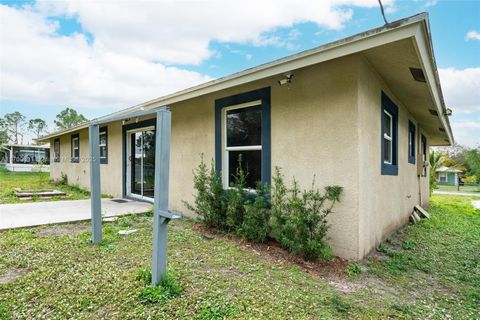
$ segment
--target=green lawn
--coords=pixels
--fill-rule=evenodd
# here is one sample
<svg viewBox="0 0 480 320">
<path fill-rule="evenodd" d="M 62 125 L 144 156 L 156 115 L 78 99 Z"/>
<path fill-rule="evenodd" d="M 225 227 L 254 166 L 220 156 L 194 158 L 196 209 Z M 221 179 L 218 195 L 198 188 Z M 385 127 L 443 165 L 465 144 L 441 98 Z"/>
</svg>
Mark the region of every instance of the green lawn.
<svg viewBox="0 0 480 320">
<path fill-rule="evenodd" d="M 141 268 L 148 267 L 151 259 L 152 218 L 145 216 L 128 216 L 104 225 L 104 244 L 97 247 L 89 243 L 89 224 L 81 223 L 7 231 L 0 233 L 0 318 L 33 319 L 37 318 L 60 319 L 72 318 L 79 319 L 191 319 L 321 319 L 372 319 L 385 318 L 424 319 L 479 319 L 480 313 L 480 210 L 473 210 L 468 197 L 434 195 L 430 210 L 432 219 L 404 228 L 385 242 L 373 256 L 358 265 L 337 260 L 331 263 L 297 264 L 278 248 L 256 245 L 228 236 L 207 234 L 190 220 L 175 221 L 170 224 L 169 245 L 169 269 L 174 272 L 183 287 L 179 297 L 160 303 L 142 303 L 138 293 L 144 285 L 136 276 Z M 117 230 L 135 227 L 139 232 L 126 236 L 117 235 Z"/>
<path fill-rule="evenodd" d="M 89 198 L 89 192 L 74 185 L 66 185 L 54 182 L 50 180 L 49 173 L 41 172 L 12 172 L 4 170 L 0 170 L 0 204 L 39 201 L 70 200 L 85 199 Z M 14 194 L 14 188 L 20 188 L 24 190 L 31 190 L 54 189 L 62 191 L 66 193 L 66 197 L 54 197 L 50 199 L 44 199 L 34 198 L 31 200 L 19 200 Z"/>
</svg>

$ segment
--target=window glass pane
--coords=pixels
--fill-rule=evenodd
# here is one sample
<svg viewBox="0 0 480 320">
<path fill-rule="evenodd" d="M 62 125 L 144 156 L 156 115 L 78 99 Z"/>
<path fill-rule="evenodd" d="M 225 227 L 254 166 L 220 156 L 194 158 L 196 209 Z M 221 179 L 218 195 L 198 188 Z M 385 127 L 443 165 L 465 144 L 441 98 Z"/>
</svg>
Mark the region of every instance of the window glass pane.
<svg viewBox="0 0 480 320">
<path fill-rule="evenodd" d="M 384 162 L 388 163 L 392 163 L 392 151 L 391 146 L 392 148 L 392 142 L 384 138 L 383 140 L 384 144 L 384 154 L 383 156 Z"/>
<path fill-rule="evenodd" d="M 78 138 L 74 138 L 73 141 L 73 146 L 74 148 L 78 148 Z"/>
<path fill-rule="evenodd" d="M 107 141 L 107 136 L 105 132 L 101 133 L 100 132 L 99 139 L 99 144 L 102 145 L 106 145 Z"/>
<path fill-rule="evenodd" d="M 227 111 L 226 121 L 227 129 L 227 147 L 236 146 L 240 146 L 261 145 L 261 106 L 255 106 Z"/>
<path fill-rule="evenodd" d="M 74 149 L 74 158 L 79 158 L 79 149 L 77 148 L 78 149 Z"/>
<path fill-rule="evenodd" d="M 143 196 L 154 198 L 154 189 L 155 167 L 155 130 L 143 131 L 143 147 L 144 151 L 143 156 Z"/>
<path fill-rule="evenodd" d="M 229 174 L 229 185 L 234 184 L 236 172 L 239 165 L 239 157 L 241 153 L 241 164 L 243 169 L 247 175 L 246 178 L 246 186 L 249 188 L 254 189 L 258 181 L 261 181 L 261 150 L 254 150 L 250 151 L 229 151 L 229 166 L 228 170 Z"/>
<path fill-rule="evenodd" d="M 410 131 L 409 140 L 409 145 L 410 155 L 411 157 L 415 156 L 414 140 L 415 140 L 414 136 L 414 132 L 412 131 Z"/>
<path fill-rule="evenodd" d="M 384 134 L 387 134 L 390 138 L 391 136 L 391 116 L 390 116 L 385 112 L 384 111 L 383 118 L 383 122 Z"/>
<path fill-rule="evenodd" d="M 106 158 L 107 154 L 106 147 L 100 147 L 100 158 Z"/>
</svg>

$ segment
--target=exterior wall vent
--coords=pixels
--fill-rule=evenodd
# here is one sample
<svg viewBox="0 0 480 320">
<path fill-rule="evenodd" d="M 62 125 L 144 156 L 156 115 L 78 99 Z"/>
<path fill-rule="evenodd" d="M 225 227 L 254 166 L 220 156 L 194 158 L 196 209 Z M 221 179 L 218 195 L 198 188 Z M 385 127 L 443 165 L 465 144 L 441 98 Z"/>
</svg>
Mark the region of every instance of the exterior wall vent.
<svg viewBox="0 0 480 320">
<path fill-rule="evenodd" d="M 446 132 L 444 128 L 439 128 L 439 131 L 444 132 Z"/>
<path fill-rule="evenodd" d="M 430 109 L 429 110 L 430 114 L 434 116 L 438 116 L 438 112 L 436 110 Z"/>
<path fill-rule="evenodd" d="M 426 79 L 422 69 L 418 68 L 410 68 L 410 71 L 414 79 L 415 80 L 421 82 L 426 82 Z"/>
</svg>

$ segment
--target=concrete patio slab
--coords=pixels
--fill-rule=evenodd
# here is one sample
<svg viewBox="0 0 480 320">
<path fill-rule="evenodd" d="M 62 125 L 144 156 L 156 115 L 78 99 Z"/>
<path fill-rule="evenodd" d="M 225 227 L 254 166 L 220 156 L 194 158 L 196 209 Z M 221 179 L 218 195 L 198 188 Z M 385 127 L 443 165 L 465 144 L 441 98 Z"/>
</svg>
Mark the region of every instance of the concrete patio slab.
<svg viewBox="0 0 480 320">
<path fill-rule="evenodd" d="M 4 204 L 0 205 L 0 230 L 15 228 L 26 227 L 50 224 L 89 220 L 91 219 L 90 206 L 90 199 L 84 200 L 55 201 L 47 202 L 39 202 L 12 204 Z M 102 217 L 109 217 L 125 215 L 135 213 L 142 213 L 151 209 L 152 205 L 148 203 L 128 200 L 121 203 L 111 201 L 116 199 L 102 199 Z"/>
</svg>

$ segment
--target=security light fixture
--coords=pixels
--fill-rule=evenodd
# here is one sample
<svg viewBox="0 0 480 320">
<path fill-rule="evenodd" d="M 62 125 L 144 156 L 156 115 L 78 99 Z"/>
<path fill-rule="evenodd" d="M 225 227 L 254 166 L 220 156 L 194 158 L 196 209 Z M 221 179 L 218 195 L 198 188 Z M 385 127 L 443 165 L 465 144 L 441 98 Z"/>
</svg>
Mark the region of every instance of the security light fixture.
<svg viewBox="0 0 480 320">
<path fill-rule="evenodd" d="M 288 84 L 292 83 L 291 82 L 292 76 L 293 78 L 293 73 L 287 73 L 283 75 L 286 76 L 282 79 L 278 81 L 278 84 L 281 86 Z"/>
<path fill-rule="evenodd" d="M 452 109 L 448 108 L 446 108 L 444 112 L 444 115 L 449 116 L 451 116 L 453 112 L 452 113 Z"/>
<path fill-rule="evenodd" d="M 414 79 L 415 80 L 419 82 L 426 82 L 426 79 L 422 69 L 418 68 L 410 68 L 410 71 Z"/>
</svg>

